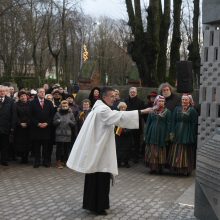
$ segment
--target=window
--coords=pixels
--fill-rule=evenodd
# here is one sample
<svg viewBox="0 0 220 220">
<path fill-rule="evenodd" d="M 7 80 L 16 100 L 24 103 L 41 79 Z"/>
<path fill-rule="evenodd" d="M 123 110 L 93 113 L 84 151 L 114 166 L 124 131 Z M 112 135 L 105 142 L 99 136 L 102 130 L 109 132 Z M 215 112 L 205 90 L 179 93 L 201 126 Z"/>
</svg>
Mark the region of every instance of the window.
<svg viewBox="0 0 220 220">
<path fill-rule="evenodd" d="M 209 40 L 209 46 L 213 46 L 214 42 L 214 31 L 210 31 L 210 40 L 209 38 L 210 42 Z"/>
<path fill-rule="evenodd" d="M 216 88 L 212 88 L 212 101 L 216 101 Z"/>
<path fill-rule="evenodd" d="M 204 49 L 204 62 L 208 62 L 208 48 L 206 46 Z"/>
<path fill-rule="evenodd" d="M 216 46 L 214 49 L 214 62 L 217 61 L 218 61 L 218 48 Z"/>
<path fill-rule="evenodd" d="M 211 113 L 210 108 L 211 110 L 211 104 L 208 103 L 207 106 L 207 117 L 210 117 Z"/>
<path fill-rule="evenodd" d="M 202 101 L 206 101 L 206 88 L 204 86 L 202 89 Z"/>
<path fill-rule="evenodd" d="M 208 45 L 213 46 L 214 42 L 214 31 L 210 31 L 210 44 Z"/>
<path fill-rule="evenodd" d="M 217 108 L 217 117 L 220 118 L 220 105 L 218 105 Z"/>
</svg>

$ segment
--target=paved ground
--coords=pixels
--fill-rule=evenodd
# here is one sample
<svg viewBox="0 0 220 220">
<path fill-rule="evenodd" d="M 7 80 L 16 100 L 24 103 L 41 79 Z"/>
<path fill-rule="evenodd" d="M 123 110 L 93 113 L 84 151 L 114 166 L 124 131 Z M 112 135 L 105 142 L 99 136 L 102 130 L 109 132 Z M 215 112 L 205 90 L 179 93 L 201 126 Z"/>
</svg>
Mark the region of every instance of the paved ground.
<svg viewBox="0 0 220 220">
<path fill-rule="evenodd" d="M 119 174 L 116 178 L 115 185 L 111 187 L 110 200 L 110 210 L 108 210 L 108 215 L 104 217 L 96 216 L 82 209 L 82 195 L 84 175 L 74 172 L 67 168 L 60 170 L 54 167 L 48 168 L 41 167 L 38 169 L 33 169 L 31 165 L 22 165 L 14 163 L 7 167 L 0 166 L 0 220 L 58 220 L 103 219 L 126 220 L 124 219 L 171 220 L 193 220 L 197 219 L 193 215 L 194 185 L 194 177 L 180 177 L 165 175 L 149 175 L 143 164 L 132 165 L 132 168 L 119 168 Z"/>
</svg>

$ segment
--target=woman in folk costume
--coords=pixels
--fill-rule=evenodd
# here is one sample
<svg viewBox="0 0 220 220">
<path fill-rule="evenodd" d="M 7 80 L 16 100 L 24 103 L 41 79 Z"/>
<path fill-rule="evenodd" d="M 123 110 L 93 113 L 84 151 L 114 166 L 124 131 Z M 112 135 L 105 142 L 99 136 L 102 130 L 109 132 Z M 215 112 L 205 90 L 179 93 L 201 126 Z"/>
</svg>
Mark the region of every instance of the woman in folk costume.
<svg viewBox="0 0 220 220">
<path fill-rule="evenodd" d="M 158 95 L 155 99 L 153 106 L 153 112 L 148 115 L 148 118 L 146 123 L 145 138 L 146 147 L 145 152 L 145 158 L 147 166 L 149 166 L 150 170 L 150 173 L 162 173 L 163 171 L 163 167 L 166 163 L 166 142 L 169 138 L 170 129 L 171 125 L 171 115 L 170 111 L 166 108 L 165 107 L 165 99 L 162 95 Z"/>
<path fill-rule="evenodd" d="M 78 172 L 85 173 L 84 193 L 83 200 L 83 208 L 94 212 L 99 215 L 105 215 L 107 214 L 105 210 L 109 208 L 110 176 L 119 174 L 118 173 L 115 144 L 114 129 L 115 126 L 126 128 L 138 128 L 139 124 L 139 114 L 146 114 L 152 110 L 150 109 L 127 111 L 117 111 L 110 108 L 113 104 L 115 100 L 114 91 L 112 88 L 104 88 L 101 96 L 101 100 L 97 100 L 87 117 L 81 129 L 73 146 L 71 153 L 67 162 L 68 167 Z"/>
<path fill-rule="evenodd" d="M 178 174 L 190 175 L 192 171 L 194 164 L 194 148 L 196 143 L 197 135 L 197 122 L 198 116 L 196 111 L 193 106 L 194 105 L 193 100 L 191 95 L 183 94 L 182 97 L 182 105 L 175 108 L 173 115 L 172 126 L 172 135 L 173 143 L 168 159 L 171 171 Z"/>
</svg>

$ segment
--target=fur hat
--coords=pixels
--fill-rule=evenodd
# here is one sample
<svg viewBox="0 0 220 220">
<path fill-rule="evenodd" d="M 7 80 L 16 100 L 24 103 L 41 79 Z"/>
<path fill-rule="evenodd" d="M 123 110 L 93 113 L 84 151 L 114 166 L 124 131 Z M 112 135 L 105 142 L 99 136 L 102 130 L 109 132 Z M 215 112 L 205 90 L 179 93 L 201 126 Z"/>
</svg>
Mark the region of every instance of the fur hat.
<svg viewBox="0 0 220 220">
<path fill-rule="evenodd" d="M 66 100 L 67 98 L 71 98 L 74 99 L 74 96 L 71 94 L 67 94 L 66 96 Z"/>
<path fill-rule="evenodd" d="M 57 83 L 53 85 L 52 88 L 55 89 L 59 88 L 61 86 L 59 85 L 61 84 Z"/>
<path fill-rule="evenodd" d="M 54 89 L 51 94 L 54 95 L 56 93 L 61 94 L 58 89 Z"/>
<path fill-rule="evenodd" d="M 23 94 L 27 95 L 27 92 L 22 90 L 18 92 L 18 98 L 20 98 L 20 96 L 25 95 Z"/>
</svg>

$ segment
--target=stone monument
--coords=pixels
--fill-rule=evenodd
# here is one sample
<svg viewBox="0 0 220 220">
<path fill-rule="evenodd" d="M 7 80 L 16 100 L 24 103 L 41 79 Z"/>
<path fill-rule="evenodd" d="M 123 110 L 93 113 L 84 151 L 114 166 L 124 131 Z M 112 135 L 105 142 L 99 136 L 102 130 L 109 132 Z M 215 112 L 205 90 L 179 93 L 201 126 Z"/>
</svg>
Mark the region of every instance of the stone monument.
<svg viewBox="0 0 220 220">
<path fill-rule="evenodd" d="M 200 83 L 201 81 L 200 90 L 200 95 L 201 113 L 199 119 L 197 158 L 196 183 L 195 196 L 195 216 L 202 220 L 216 220 L 220 219 L 220 12 L 220 0 L 203 0 L 203 40 L 204 40 L 202 52 L 202 61 Z"/>
</svg>

